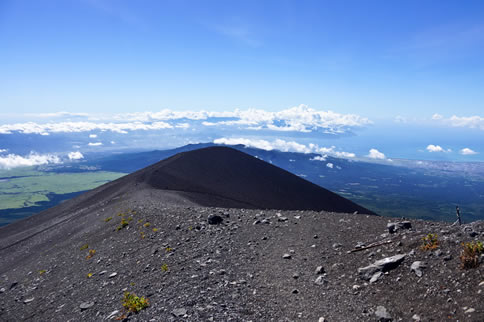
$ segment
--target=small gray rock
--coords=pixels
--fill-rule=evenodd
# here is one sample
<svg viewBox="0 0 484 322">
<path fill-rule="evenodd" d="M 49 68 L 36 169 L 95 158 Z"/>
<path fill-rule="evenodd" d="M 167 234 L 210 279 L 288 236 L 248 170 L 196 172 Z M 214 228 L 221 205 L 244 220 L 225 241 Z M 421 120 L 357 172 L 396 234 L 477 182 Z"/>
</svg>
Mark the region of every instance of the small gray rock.
<svg viewBox="0 0 484 322">
<path fill-rule="evenodd" d="M 376 273 L 372 276 L 370 280 L 370 284 L 372 284 L 376 282 L 383 274 L 382 272 L 378 272 Z"/>
<path fill-rule="evenodd" d="M 209 215 L 207 220 L 210 225 L 217 225 L 222 223 L 223 222 L 223 218 L 222 217 L 218 215 L 212 215 L 214 214 L 210 215 Z"/>
<path fill-rule="evenodd" d="M 392 319 L 386 308 L 382 306 L 377 306 L 377 308 L 375 312 L 375 314 L 377 317 L 379 322 L 387 322 L 392 321 Z"/>
<path fill-rule="evenodd" d="M 85 310 L 91 308 L 93 305 L 94 307 L 94 302 L 85 302 L 81 303 L 79 307 L 80 307 L 81 310 Z"/>
<path fill-rule="evenodd" d="M 117 273 L 115 272 L 111 274 L 110 273 L 109 278 L 115 278 L 113 277 L 117 276 Z"/>
<path fill-rule="evenodd" d="M 179 317 L 181 317 L 187 314 L 187 310 L 184 308 L 178 308 L 171 311 L 171 312 L 174 316 Z"/>
<path fill-rule="evenodd" d="M 413 262 L 410 268 L 411 271 L 415 272 L 415 274 L 419 277 L 421 277 L 423 274 L 422 269 L 426 267 L 424 263 L 421 261 L 416 261 L 414 262 Z"/>
<path fill-rule="evenodd" d="M 25 304 L 29 303 L 33 301 L 34 301 L 34 297 L 30 298 L 29 298 L 23 301 Z"/>
<path fill-rule="evenodd" d="M 319 275 L 324 273 L 325 271 L 323 267 L 324 266 L 318 266 L 315 271 L 315 274 Z"/>
<path fill-rule="evenodd" d="M 319 276 L 318 276 L 314 282 L 314 284 L 319 285 L 321 286 L 326 284 L 328 283 L 327 280 L 325 280 L 323 275 Z"/>
<path fill-rule="evenodd" d="M 366 280 L 370 280 L 375 273 L 380 272 L 386 272 L 399 266 L 399 264 L 405 259 L 405 255 L 401 254 L 385 258 L 376 261 L 372 264 L 366 267 L 358 268 L 358 273 L 362 279 Z"/>
<path fill-rule="evenodd" d="M 281 257 L 284 259 L 291 259 L 292 257 L 290 254 L 286 253 Z"/>
</svg>

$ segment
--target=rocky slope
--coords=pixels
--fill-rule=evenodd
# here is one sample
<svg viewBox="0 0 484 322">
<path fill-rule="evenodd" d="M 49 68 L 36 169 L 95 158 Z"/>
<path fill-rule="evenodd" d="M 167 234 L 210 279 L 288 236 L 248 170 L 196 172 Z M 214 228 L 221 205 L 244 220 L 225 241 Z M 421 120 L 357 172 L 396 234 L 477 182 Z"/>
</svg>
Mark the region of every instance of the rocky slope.
<svg viewBox="0 0 484 322">
<path fill-rule="evenodd" d="M 179 167 L 184 156 L 166 161 L 110 183 L 31 218 L 0 228 L 0 321 L 100 321 L 117 319 L 135 321 L 439 321 L 447 320 L 484 321 L 484 279 L 482 275 L 484 264 L 472 269 L 462 269 L 460 257 L 463 242 L 484 240 L 484 222 L 477 222 L 463 226 L 450 226 L 445 223 L 399 220 L 364 214 L 349 214 L 320 211 L 240 209 L 232 208 L 234 199 L 253 205 L 255 200 L 272 202 L 271 197 L 299 194 L 287 188 L 276 190 L 269 183 L 284 179 L 286 174 L 250 160 L 250 171 L 231 172 L 214 162 L 226 180 L 219 181 L 222 189 L 202 181 L 210 171 L 197 174 L 209 165 L 198 157 L 189 156 L 191 161 Z M 126 312 L 122 303 L 125 292 L 148 298 L 149 305 L 138 313 Z M 247 179 L 249 173 L 266 174 L 273 173 L 261 181 L 269 191 L 260 199 L 251 198 L 257 195 L 257 180 Z M 438 234 L 430 250 L 421 249 L 427 234 Z M 187 183 L 179 178 L 191 178 L 195 173 L 199 178 L 180 191 L 173 187 Z M 228 204 L 226 208 L 201 207 L 202 202 Z M 236 199 L 231 197 L 235 187 L 245 187 Z M 307 187 L 304 182 L 290 178 L 296 187 Z M 193 173 L 189 166 L 194 159 L 200 167 Z M 166 173 L 177 180 L 166 180 Z"/>
<path fill-rule="evenodd" d="M 88 224 L 80 215 L 62 224 L 72 228 L 72 234 L 63 239 L 54 239 L 56 234 L 36 235 L 25 244 L 20 243 L 0 251 L 0 320 L 11 321 L 96 321 L 123 318 L 122 293 L 129 291 L 148 298 L 150 306 L 135 314 L 126 314 L 126 320 L 134 321 L 317 321 L 323 318 L 327 321 L 351 321 L 404 320 L 441 321 L 445 320 L 484 321 L 484 288 L 483 267 L 466 270 L 460 268 L 461 242 L 484 238 L 484 223 L 452 228 L 442 223 L 412 221 L 412 229 L 401 229 L 390 235 L 387 225 L 390 219 L 374 216 L 303 211 L 254 210 L 168 206 L 153 200 L 138 201 L 128 200 L 96 210 Z M 376 261 L 401 254 L 400 262 L 379 273 L 379 268 L 363 269 Z M 439 246 L 436 250 L 421 251 L 422 238 L 429 233 L 438 233 Z M 349 253 L 357 247 L 364 247 L 387 240 L 379 246 Z M 123 218 L 129 223 L 118 231 Z M 421 268 L 410 269 L 418 260 Z M 89 259 L 89 250 L 96 250 Z"/>
</svg>

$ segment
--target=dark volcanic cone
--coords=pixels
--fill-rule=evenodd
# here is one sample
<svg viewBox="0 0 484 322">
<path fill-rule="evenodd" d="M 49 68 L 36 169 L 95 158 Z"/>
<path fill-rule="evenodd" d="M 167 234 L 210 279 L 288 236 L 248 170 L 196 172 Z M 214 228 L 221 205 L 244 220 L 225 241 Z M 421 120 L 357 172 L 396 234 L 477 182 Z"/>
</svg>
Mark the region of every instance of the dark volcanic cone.
<svg viewBox="0 0 484 322">
<path fill-rule="evenodd" d="M 157 189 L 177 191 L 181 192 L 194 203 L 204 206 L 293 210 L 321 210 L 345 213 L 357 212 L 368 214 L 374 213 L 340 196 L 303 179 L 282 169 L 237 150 L 226 147 L 210 147 L 193 151 L 181 153 L 139 171 L 127 177 L 135 182 L 140 183 L 146 183 L 150 186 Z"/>
</svg>

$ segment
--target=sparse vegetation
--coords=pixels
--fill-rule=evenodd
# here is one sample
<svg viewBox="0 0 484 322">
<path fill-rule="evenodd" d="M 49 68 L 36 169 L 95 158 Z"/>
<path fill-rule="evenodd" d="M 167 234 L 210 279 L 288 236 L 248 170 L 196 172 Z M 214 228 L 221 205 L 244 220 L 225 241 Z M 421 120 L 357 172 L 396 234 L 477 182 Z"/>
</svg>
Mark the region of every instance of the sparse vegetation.
<svg viewBox="0 0 484 322">
<path fill-rule="evenodd" d="M 167 264 L 165 263 L 164 263 L 161 265 L 161 269 L 163 272 L 167 272 L 169 269 Z"/>
<path fill-rule="evenodd" d="M 88 273 L 87 276 L 89 278 L 91 278 L 93 275 L 93 273 Z"/>
<path fill-rule="evenodd" d="M 143 239 L 145 238 L 145 233 L 144 232 L 140 232 L 140 236 L 142 240 Z"/>
<path fill-rule="evenodd" d="M 170 247 L 166 247 L 165 250 L 167 252 L 172 252 L 174 249 Z"/>
<path fill-rule="evenodd" d="M 109 217 L 103 220 L 106 222 L 110 222 L 108 221 L 112 220 L 112 217 Z"/>
<path fill-rule="evenodd" d="M 123 306 L 127 311 L 137 313 L 143 309 L 149 306 L 149 302 L 147 298 L 143 297 L 140 297 L 136 296 L 136 294 L 128 292 L 124 292 Z"/>
<path fill-rule="evenodd" d="M 152 230 L 153 232 L 157 232 L 158 230 L 158 228 L 153 228 Z"/>
<path fill-rule="evenodd" d="M 474 241 L 466 243 L 462 243 L 463 249 L 460 256 L 461 264 L 462 269 L 468 269 L 475 268 L 479 266 L 479 259 L 480 255 L 484 252 L 484 246 L 482 242 L 478 241 Z"/>
<path fill-rule="evenodd" d="M 127 219 L 123 217 L 122 216 L 120 224 L 118 225 L 117 230 L 118 231 L 124 228 L 129 225 L 129 218 Z"/>
<path fill-rule="evenodd" d="M 143 225 L 145 228 L 151 227 L 149 226 L 152 225 L 148 222 Z"/>
<path fill-rule="evenodd" d="M 80 249 L 81 251 L 87 249 L 89 247 L 88 244 L 85 244 L 81 246 Z"/>
<path fill-rule="evenodd" d="M 429 233 L 428 235 L 422 238 L 423 244 L 420 248 L 425 251 L 429 250 L 433 250 L 438 248 L 439 246 L 438 235 L 436 234 Z"/>
<path fill-rule="evenodd" d="M 45 271 L 47 270 L 42 269 L 44 270 L 40 270 L 39 273 L 41 275 L 42 275 L 47 272 Z"/>
<path fill-rule="evenodd" d="M 90 259 L 91 258 L 95 255 L 96 251 L 97 250 L 91 249 L 90 248 L 89 253 L 86 257 L 86 259 Z"/>
</svg>

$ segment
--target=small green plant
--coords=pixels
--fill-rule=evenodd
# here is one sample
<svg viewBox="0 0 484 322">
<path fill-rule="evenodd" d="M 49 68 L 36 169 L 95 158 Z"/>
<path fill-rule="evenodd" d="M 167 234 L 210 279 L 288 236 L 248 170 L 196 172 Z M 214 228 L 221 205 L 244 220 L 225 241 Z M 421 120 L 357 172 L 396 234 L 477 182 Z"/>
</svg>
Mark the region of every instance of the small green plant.
<svg viewBox="0 0 484 322">
<path fill-rule="evenodd" d="M 143 225 L 145 228 L 148 228 L 151 224 L 148 222 Z"/>
<path fill-rule="evenodd" d="M 87 276 L 89 278 L 91 278 L 93 275 L 93 273 L 88 273 Z"/>
<path fill-rule="evenodd" d="M 167 272 L 169 269 L 167 264 L 165 263 L 161 265 L 161 269 L 163 272 Z"/>
<path fill-rule="evenodd" d="M 87 249 L 89 247 L 88 244 L 85 244 L 81 246 L 80 249 L 81 251 Z"/>
<path fill-rule="evenodd" d="M 145 238 L 145 233 L 144 232 L 140 232 L 140 236 L 142 240 L 143 239 Z"/>
<path fill-rule="evenodd" d="M 429 250 L 433 250 L 439 247 L 438 235 L 429 233 L 428 235 L 422 238 L 423 244 L 420 248 L 425 251 Z"/>
<path fill-rule="evenodd" d="M 143 309 L 149 306 L 149 302 L 147 298 L 143 297 L 140 297 L 136 296 L 136 294 L 128 292 L 124 292 L 123 306 L 127 311 L 137 313 Z"/>
<path fill-rule="evenodd" d="M 479 257 L 484 251 L 484 246 L 482 242 L 478 241 L 474 241 L 466 243 L 462 243 L 463 249 L 460 256 L 461 264 L 462 269 L 468 269 L 475 268 L 479 266 Z"/>
<path fill-rule="evenodd" d="M 174 249 L 170 247 L 166 247 L 165 250 L 167 252 L 172 252 L 173 250 Z"/>
<path fill-rule="evenodd" d="M 112 220 L 112 217 L 109 217 L 103 220 L 106 222 L 110 222 L 108 221 Z"/>
<path fill-rule="evenodd" d="M 42 269 L 44 270 L 40 270 L 39 273 L 41 275 L 42 275 L 47 272 L 45 271 L 47 270 Z"/>
<path fill-rule="evenodd" d="M 143 221 L 143 219 L 139 219 L 138 222 L 138 224 L 141 224 Z"/>
<path fill-rule="evenodd" d="M 156 232 L 160 229 L 156 228 L 153 228 L 152 231 L 154 232 Z"/>
<path fill-rule="evenodd" d="M 120 224 L 118 225 L 117 230 L 118 231 L 124 228 L 129 225 L 129 218 L 128 220 L 123 217 L 122 216 Z"/>
<path fill-rule="evenodd" d="M 91 249 L 90 248 L 89 253 L 86 257 L 86 259 L 90 259 L 91 258 L 95 255 L 96 251 L 97 250 Z"/>
</svg>

